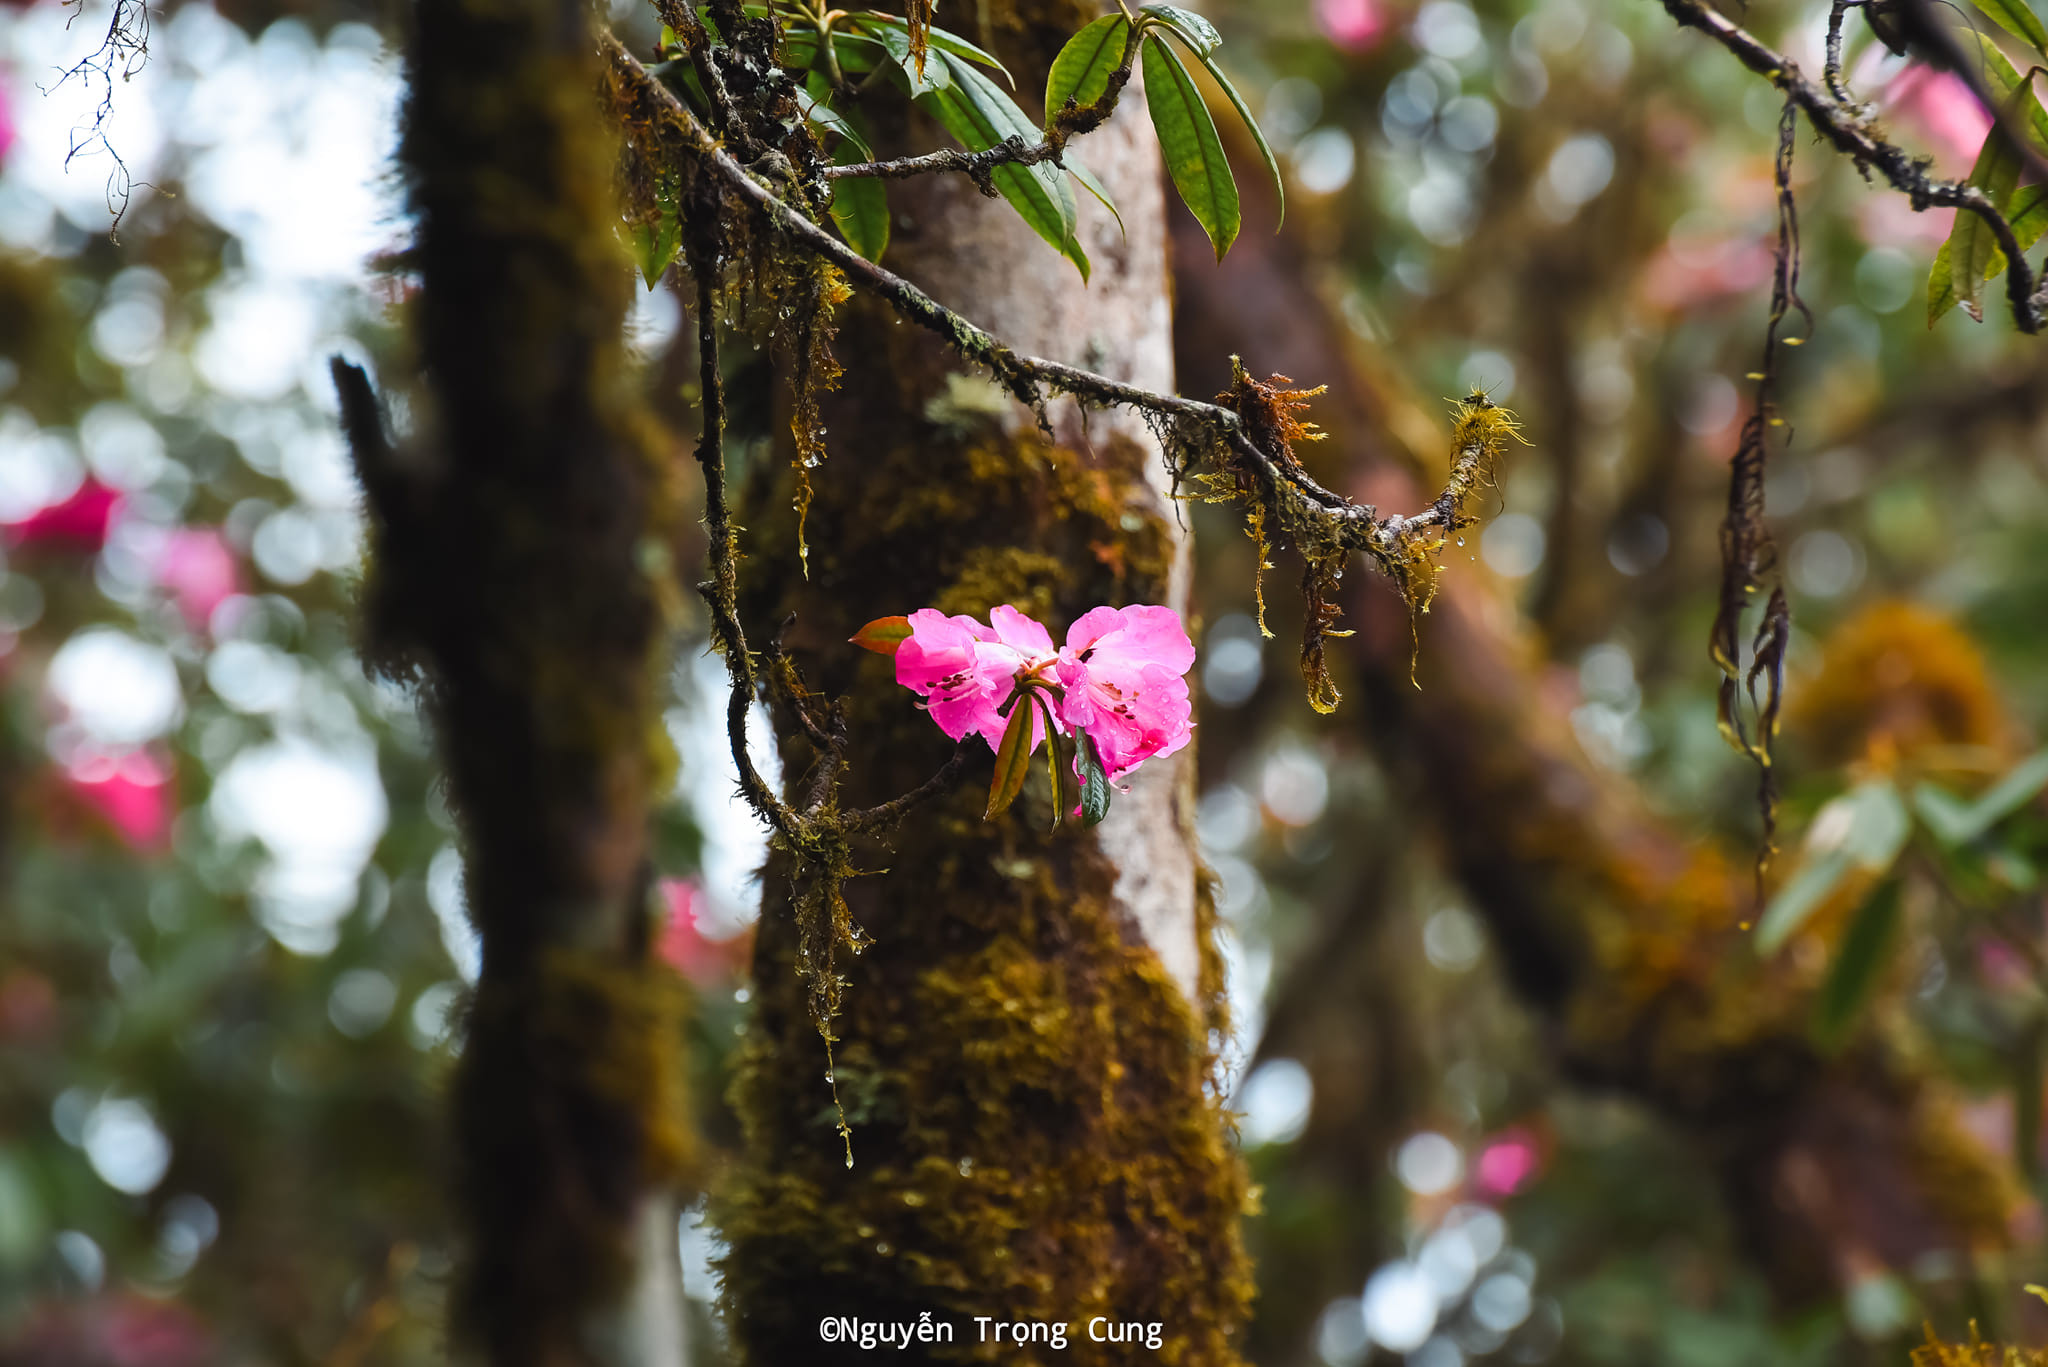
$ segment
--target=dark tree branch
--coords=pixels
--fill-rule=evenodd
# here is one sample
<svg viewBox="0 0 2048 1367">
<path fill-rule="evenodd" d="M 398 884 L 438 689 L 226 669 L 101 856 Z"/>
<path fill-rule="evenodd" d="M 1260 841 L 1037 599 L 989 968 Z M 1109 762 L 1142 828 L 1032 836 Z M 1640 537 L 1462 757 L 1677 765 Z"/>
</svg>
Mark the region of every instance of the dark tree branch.
<svg viewBox="0 0 2048 1367">
<path fill-rule="evenodd" d="M 1807 117 L 1815 131 L 1866 172 L 1874 168 L 1895 188 L 1907 195 L 1915 211 L 1938 206 L 1973 212 L 1991 229 L 2008 261 L 2007 294 L 2016 327 L 2023 333 L 2036 334 L 2041 328 L 2041 303 L 2035 296 L 2035 279 L 2012 228 L 2000 210 L 1977 186 L 1930 177 L 1925 162 L 1914 160 L 1904 150 L 1879 135 L 1867 111 L 1840 99 L 1802 75 L 1797 65 L 1701 0 L 1662 0 L 1667 11 L 1680 26 L 1698 29 L 1734 54 L 1745 66 L 1772 81 Z"/>
</svg>

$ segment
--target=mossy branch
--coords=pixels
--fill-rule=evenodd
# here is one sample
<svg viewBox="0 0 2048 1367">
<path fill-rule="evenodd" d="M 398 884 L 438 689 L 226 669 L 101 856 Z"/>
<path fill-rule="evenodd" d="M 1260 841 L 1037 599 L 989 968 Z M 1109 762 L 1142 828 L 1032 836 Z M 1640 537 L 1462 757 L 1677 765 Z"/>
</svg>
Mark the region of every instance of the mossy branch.
<svg viewBox="0 0 2048 1367">
<path fill-rule="evenodd" d="M 1415 515 L 1381 515 L 1374 506 L 1355 503 L 1319 485 L 1287 451 L 1258 443 L 1238 410 L 1118 381 L 1083 368 L 1020 353 L 932 298 L 910 282 L 863 257 L 791 205 L 731 156 L 685 104 L 657 80 L 609 33 L 600 40 L 618 78 L 667 118 L 670 131 L 738 196 L 761 212 L 779 234 L 796 246 L 831 263 L 856 284 L 874 293 L 905 319 L 929 331 L 969 362 L 982 366 L 1018 400 L 1039 409 L 1049 392 L 1108 407 L 1125 406 L 1166 423 L 1184 449 L 1226 450 L 1234 463 L 1248 464 L 1306 516 L 1320 524 L 1330 544 L 1381 559 L 1390 548 L 1421 533 L 1448 532 L 1463 524 L 1463 506 L 1477 484 L 1478 450 L 1458 453 L 1443 492 Z"/>
</svg>

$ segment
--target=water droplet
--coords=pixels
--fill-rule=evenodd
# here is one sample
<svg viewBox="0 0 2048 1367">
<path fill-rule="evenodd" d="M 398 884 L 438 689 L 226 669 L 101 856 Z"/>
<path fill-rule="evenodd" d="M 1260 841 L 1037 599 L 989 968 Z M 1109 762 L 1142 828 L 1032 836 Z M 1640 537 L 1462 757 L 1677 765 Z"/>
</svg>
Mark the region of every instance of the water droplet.
<svg viewBox="0 0 2048 1367">
<path fill-rule="evenodd" d="M 879 1255 L 886 1256 L 890 1255 L 893 1251 L 892 1246 L 886 1241 L 876 1242 L 875 1249 Z"/>
<path fill-rule="evenodd" d="M 1463 548 L 1466 544 L 1466 537 L 1460 534 L 1456 539 L 1456 546 Z"/>
</svg>

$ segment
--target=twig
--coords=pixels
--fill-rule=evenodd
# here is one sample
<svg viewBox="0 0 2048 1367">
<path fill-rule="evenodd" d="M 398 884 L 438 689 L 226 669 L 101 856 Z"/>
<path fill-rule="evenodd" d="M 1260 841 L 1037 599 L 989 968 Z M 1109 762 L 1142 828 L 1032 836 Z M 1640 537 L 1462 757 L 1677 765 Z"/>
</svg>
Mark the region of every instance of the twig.
<svg viewBox="0 0 2048 1367">
<path fill-rule="evenodd" d="M 2012 228 L 1997 206 L 1976 186 L 1929 177 L 1925 165 L 1876 134 L 1865 112 L 1835 97 L 1802 75 L 1797 65 L 1700 0 L 1662 0 L 1667 11 L 1680 26 L 1698 29 L 1734 54 L 1747 67 L 1771 80 L 1806 116 L 1818 134 L 1848 156 L 1861 169 L 1876 168 L 1894 188 L 1907 195 L 1915 211 L 1940 206 L 1973 212 L 1989 226 L 2008 260 L 2007 292 L 2016 327 L 2026 334 L 2041 330 L 2041 307 L 2034 297 L 2035 280 Z"/>
<path fill-rule="evenodd" d="M 709 272 L 699 271 L 696 307 L 699 335 L 702 432 L 695 454 L 703 473 L 711 578 L 698 587 L 711 611 L 713 631 L 726 662 L 731 682 L 727 716 L 729 743 L 746 800 L 785 837 L 798 836 L 798 818 L 776 796 L 752 763 L 747 744 L 747 724 L 756 693 L 752 663 L 735 606 L 737 576 L 735 538 L 726 497 L 723 445 L 724 411 L 714 280 Z"/>
<path fill-rule="evenodd" d="M 1332 524 L 1346 549 L 1375 552 L 1416 531 L 1459 526 L 1461 498 L 1440 496 L 1416 515 L 1381 517 L 1373 506 L 1356 504 L 1322 487 L 1295 461 L 1270 454 L 1252 440 L 1238 414 L 1230 408 L 1142 388 L 1082 368 L 1018 352 L 933 299 L 910 282 L 869 261 L 789 205 L 732 158 L 682 101 L 652 78 L 616 38 L 606 33 L 599 41 L 623 80 L 651 96 L 671 119 L 684 140 L 737 193 L 763 211 L 776 229 L 883 299 L 903 317 L 933 333 L 964 358 L 985 367 L 1013 396 L 1030 406 L 1041 404 L 1046 389 L 1105 406 L 1125 406 L 1206 430 L 1261 472 L 1278 489 L 1285 489 Z M 1469 489 L 1479 451 L 1460 452 L 1445 490 Z"/>
</svg>

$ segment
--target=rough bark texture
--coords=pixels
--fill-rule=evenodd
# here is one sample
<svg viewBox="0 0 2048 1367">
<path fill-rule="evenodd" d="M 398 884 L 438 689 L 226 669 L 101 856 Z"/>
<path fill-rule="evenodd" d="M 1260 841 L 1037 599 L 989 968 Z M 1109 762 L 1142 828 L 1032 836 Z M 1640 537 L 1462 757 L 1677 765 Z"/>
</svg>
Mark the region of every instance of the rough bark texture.
<svg viewBox="0 0 2048 1367">
<path fill-rule="evenodd" d="M 1361 626 L 1349 652 L 1355 722 L 1440 837 L 1441 854 L 1493 931 L 1511 984 L 1541 1019 L 1561 1067 L 1582 1082 L 1638 1096 L 1698 1138 L 1702 1160 L 1720 1175 L 1754 1254 L 1788 1301 L 1829 1293 L 1883 1267 L 1906 1269 L 1925 1253 L 2001 1243 L 2016 1200 L 2008 1178 L 1963 1128 L 1891 997 L 1838 1055 L 1820 1053 L 1807 1028 L 1820 975 L 1814 955 L 1759 961 L 1744 926 L 1755 909 L 1746 855 L 1684 838 L 1661 821 L 1627 777 L 1592 765 L 1579 750 L 1566 717 L 1572 701 L 1546 685 L 1543 658 L 1477 567 L 1458 566 L 1423 626 L 1413 680 L 1408 609 L 1379 580 L 1366 581 L 1348 609 Z M 1331 402 L 1315 411 L 1334 438 L 1316 455 L 1350 470 L 1333 484 L 1380 506 L 1411 507 L 1435 475 L 1412 457 L 1435 448 L 1389 366 L 1333 316 L 1300 253 L 1247 240 L 1222 271 L 1182 281 L 1183 372 L 1242 346 L 1250 364 L 1333 385 Z M 1180 249 L 1200 249 L 1191 224 Z"/>
<path fill-rule="evenodd" d="M 346 422 L 374 517 L 369 656 L 393 674 L 420 676 L 463 830 L 469 909 L 483 937 L 483 971 L 470 1006 L 454 1097 L 467 1254 L 454 1301 L 457 1333 L 498 1364 L 673 1361 L 673 1337 L 649 1332 L 667 1310 L 632 1290 L 642 1232 L 687 1149 L 676 1096 L 677 987 L 647 956 L 647 813 L 667 767 L 656 707 L 666 588 L 662 540 L 672 501 L 628 388 L 619 340 L 630 280 L 613 235 L 615 146 L 600 124 L 588 10 L 574 0 L 425 0 L 417 7 L 403 158 L 419 218 L 417 347 L 428 383 L 417 397 L 420 436 L 405 453 L 389 449 L 362 376 L 337 362 Z"/>
<path fill-rule="evenodd" d="M 822 1315 L 952 1323 L 953 1342 L 913 1346 L 908 1360 L 1232 1362 L 1250 1291 L 1238 1234 L 1246 1185 L 1211 1078 L 1213 1030 L 1221 1024 L 1220 970 L 1209 936 L 1210 903 L 1192 851 L 1190 762 L 1151 762 L 1099 830 L 1047 832 L 1051 814 L 1042 777 L 1002 820 L 982 821 L 989 760 L 974 763 L 964 789 L 910 817 L 846 893 L 873 946 L 849 965 L 834 1077 L 854 1134 L 847 1168 L 820 1039 L 796 974 L 785 864 L 772 864 L 755 965 L 760 1001 L 735 1096 L 747 1130 L 744 1168 L 721 1205 L 730 1325 L 747 1361 L 775 1365 L 841 1357 L 818 1337 Z M 790 638 L 830 691 L 845 693 L 853 745 L 849 806 L 900 793 L 938 767 L 950 747 L 880 660 L 838 645 L 868 618 L 927 606 L 979 615 L 1010 602 L 1061 629 L 1092 605 L 1185 602 L 1186 552 L 1151 435 L 1133 422 L 1056 405 L 1051 440 L 1015 405 L 990 405 L 942 352 L 883 315 L 855 309 L 835 345 L 849 377 L 827 411 L 832 457 L 812 478 L 810 581 L 801 581 L 780 489 L 756 513 L 747 605 L 755 622 L 797 613 Z M 1159 165 L 1135 87 L 1112 123 L 1076 148 L 1117 197 L 1130 237 L 1084 203 L 1082 239 L 1096 266 L 1090 287 L 1001 205 L 954 179 L 891 188 L 899 225 L 889 264 L 1017 347 L 1170 389 L 1172 370 Z M 1049 45 L 1086 19 L 1072 7 L 1040 6 L 1016 18 L 1026 43 L 1002 49 L 1019 73 L 1043 69 Z M 1070 1325 L 1066 1350 L 981 1341 L 974 1316 Z M 1085 1325 L 1092 1316 L 1160 1323 L 1162 1348 L 1089 1342 Z"/>
</svg>

